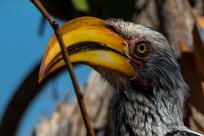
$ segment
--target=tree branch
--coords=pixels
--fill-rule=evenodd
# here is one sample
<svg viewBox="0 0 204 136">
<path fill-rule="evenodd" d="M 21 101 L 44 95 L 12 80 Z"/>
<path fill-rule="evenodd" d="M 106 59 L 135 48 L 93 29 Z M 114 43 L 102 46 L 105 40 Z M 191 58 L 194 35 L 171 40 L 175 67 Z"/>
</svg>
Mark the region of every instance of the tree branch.
<svg viewBox="0 0 204 136">
<path fill-rule="evenodd" d="M 80 90 L 76 77 L 74 73 L 73 67 L 70 61 L 67 51 L 63 42 L 63 40 L 60 33 L 59 28 L 59 27 L 56 21 L 52 19 L 52 18 L 43 6 L 39 0 L 31 0 L 40 11 L 43 15 L 47 19 L 54 30 L 54 31 L 59 42 L 60 47 L 62 51 L 63 58 L 65 62 L 67 70 L 69 71 L 72 81 L 72 83 L 74 87 L 77 98 L 80 108 L 83 119 L 87 130 L 87 135 L 91 136 L 95 136 L 93 128 L 91 125 L 85 105 L 83 97 L 83 95 Z"/>
</svg>

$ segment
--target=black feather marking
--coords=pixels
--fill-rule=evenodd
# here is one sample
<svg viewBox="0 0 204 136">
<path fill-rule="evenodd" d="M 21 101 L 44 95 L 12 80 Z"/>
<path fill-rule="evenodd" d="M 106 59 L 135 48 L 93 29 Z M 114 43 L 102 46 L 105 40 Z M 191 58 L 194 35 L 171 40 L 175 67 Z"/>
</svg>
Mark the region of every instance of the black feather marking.
<svg viewBox="0 0 204 136">
<path fill-rule="evenodd" d="M 178 131 L 173 131 L 166 134 L 165 136 L 199 136 L 199 135 L 185 131 L 184 131 L 176 130 Z M 201 136 L 201 135 L 200 134 L 200 136 Z"/>
</svg>

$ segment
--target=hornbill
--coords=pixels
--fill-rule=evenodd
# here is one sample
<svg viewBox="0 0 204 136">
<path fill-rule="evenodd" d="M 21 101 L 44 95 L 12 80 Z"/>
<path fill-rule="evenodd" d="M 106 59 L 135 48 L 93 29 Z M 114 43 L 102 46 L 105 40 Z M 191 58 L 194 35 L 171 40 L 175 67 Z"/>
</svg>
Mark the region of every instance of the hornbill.
<svg viewBox="0 0 204 136">
<path fill-rule="evenodd" d="M 111 103 L 111 115 L 115 130 L 116 136 L 195 136 L 202 135 L 188 129 L 184 124 L 182 120 L 183 116 L 183 107 L 184 101 L 188 88 L 183 78 L 178 64 L 175 58 L 174 53 L 170 45 L 166 39 L 162 34 L 147 27 L 118 19 L 110 19 L 105 21 L 94 17 L 80 17 L 66 23 L 59 29 L 72 63 L 80 63 L 85 64 L 93 68 L 99 72 L 102 78 L 109 82 L 115 90 Z M 54 34 L 49 42 L 42 61 L 39 76 L 39 82 L 47 76 L 59 68 L 63 67 L 65 64 L 63 60 L 59 44 L 55 35 Z"/>
</svg>

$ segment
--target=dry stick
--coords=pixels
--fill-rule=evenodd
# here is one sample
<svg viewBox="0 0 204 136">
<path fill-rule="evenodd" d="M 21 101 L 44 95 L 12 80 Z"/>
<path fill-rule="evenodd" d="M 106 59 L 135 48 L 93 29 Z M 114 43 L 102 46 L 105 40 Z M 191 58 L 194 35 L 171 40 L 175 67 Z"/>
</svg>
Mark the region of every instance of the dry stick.
<svg viewBox="0 0 204 136">
<path fill-rule="evenodd" d="M 65 63 L 67 68 L 70 73 L 70 74 L 75 91 L 80 108 L 82 115 L 87 131 L 87 135 L 91 136 L 95 136 L 95 135 L 93 127 L 92 127 L 89 119 L 88 116 L 84 101 L 83 96 L 83 95 L 80 91 L 79 85 L 78 85 L 76 77 L 74 73 L 73 67 L 71 63 L 70 64 L 70 60 L 64 44 L 61 35 L 60 37 L 59 27 L 56 21 L 52 19 L 48 12 L 46 10 L 43 6 L 39 0 L 31 0 L 40 11 L 47 19 L 54 30 L 55 33 L 60 45 L 62 52 Z"/>
</svg>

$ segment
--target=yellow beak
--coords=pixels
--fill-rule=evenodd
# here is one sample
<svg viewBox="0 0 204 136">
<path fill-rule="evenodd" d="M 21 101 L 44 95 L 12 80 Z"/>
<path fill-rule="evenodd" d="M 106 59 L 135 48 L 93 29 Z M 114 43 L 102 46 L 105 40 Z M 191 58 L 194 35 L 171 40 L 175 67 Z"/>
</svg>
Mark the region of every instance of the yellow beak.
<svg viewBox="0 0 204 136">
<path fill-rule="evenodd" d="M 81 17 L 70 21 L 66 23 L 59 29 L 64 43 L 68 52 L 70 57 L 70 61 L 73 63 L 82 63 L 88 65 L 97 70 L 97 68 L 102 68 L 112 70 L 119 73 L 129 77 L 134 77 L 136 73 L 133 68 L 129 62 L 129 60 L 126 56 L 127 48 L 128 45 L 126 41 L 116 33 L 107 28 L 105 21 L 97 18 L 91 17 Z M 57 39 L 55 35 L 53 35 L 50 40 L 47 48 L 44 54 L 40 69 L 39 77 L 39 81 L 43 80 L 47 76 L 59 68 L 65 65 L 64 61 L 62 58 L 61 50 Z"/>
</svg>

